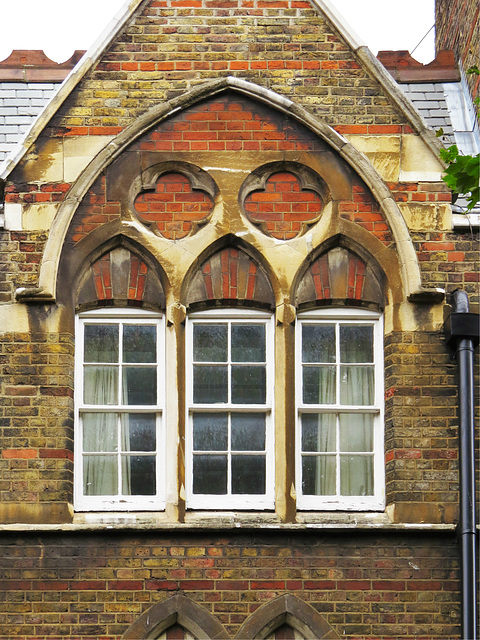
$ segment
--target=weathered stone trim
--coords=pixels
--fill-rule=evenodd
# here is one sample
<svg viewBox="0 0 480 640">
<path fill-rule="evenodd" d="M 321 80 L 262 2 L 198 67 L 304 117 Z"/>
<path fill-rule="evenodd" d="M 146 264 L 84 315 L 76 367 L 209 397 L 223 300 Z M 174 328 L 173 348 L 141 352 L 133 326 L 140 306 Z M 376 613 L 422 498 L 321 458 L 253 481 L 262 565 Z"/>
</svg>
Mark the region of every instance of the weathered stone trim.
<svg viewBox="0 0 480 640">
<path fill-rule="evenodd" d="M 371 190 L 392 229 L 401 263 L 401 277 L 405 297 L 421 289 L 421 281 L 420 270 L 415 250 L 404 219 L 391 193 L 377 172 L 364 155 L 357 151 L 355 147 L 333 129 L 298 105 L 271 91 L 237 78 L 229 77 L 206 83 L 186 94 L 153 108 L 139 118 L 113 140 L 93 159 L 72 187 L 61 205 L 53 223 L 46 245 L 40 272 L 39 286 L 43 293 L 55 300 L 55 295 L 58 265 L 66 233 L 71 220 L 78 206 L 92 184 L 106 167 L 126 149 L 126 147 L 155 124 L 201 100 L 229 89 L 234 90 L 266 103 L 270 106 L 291 115 L 318 135 L 339 153 L 358 174 Z"/>
<path fill-rule="evenodd" d="M 145 640 L 149 638 L 157 638 L 164 631 L 174 624 L 179 624 L 199 640 L 229 639 L 229 637 L 222 624 L 203 607 L 180 593 L 166 600 L 155 604 L 142 614 L 138 619 L 122 636 L 122 640 Z"/>
<path fill-rule="evenodd" d="M 242 626 L 236 636 L 237 640 L 248 639 L 266 638 L 280 626 L 285 623 L 299 631 L 306 640 L 339 639 L 340 637 L 317 611 L 310 605 L 291 594 L 284 594 L 260 606 L 246 621 Z"/>
</svg>

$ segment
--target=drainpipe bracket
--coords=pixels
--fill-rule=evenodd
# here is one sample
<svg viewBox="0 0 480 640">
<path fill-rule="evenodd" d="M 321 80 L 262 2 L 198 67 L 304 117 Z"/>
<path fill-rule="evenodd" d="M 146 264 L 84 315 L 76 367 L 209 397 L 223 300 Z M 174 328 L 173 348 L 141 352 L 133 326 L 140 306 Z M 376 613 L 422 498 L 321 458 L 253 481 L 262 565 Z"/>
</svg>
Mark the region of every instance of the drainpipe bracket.
<svg viewBox="0 0 480 640">
<path fill-rule="evenodd" d="M 454 346 L 457 341 L 463 339 L 471 339 L 475 347 L 479 344 L 480 332 L 480 315 L 475 313 L 467 312 L 452 312 L 447 318 L 444 324 L 444 330 L 446 341 L 449 346 Z"/>
</svg>

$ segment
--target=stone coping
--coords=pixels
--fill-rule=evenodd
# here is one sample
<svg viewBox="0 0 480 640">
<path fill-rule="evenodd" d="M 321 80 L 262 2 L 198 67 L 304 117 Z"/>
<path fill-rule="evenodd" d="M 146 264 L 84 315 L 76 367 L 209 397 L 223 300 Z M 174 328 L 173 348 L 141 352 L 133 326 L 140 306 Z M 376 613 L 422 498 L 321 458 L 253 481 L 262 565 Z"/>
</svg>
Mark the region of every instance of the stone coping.
<svg viewBox="0 0 480 640">
<path fill-rule="evenodd" d="M 328 531 L 360 531 L 386 533 L 416 531 L 455 532 L 456 524 L 418 523 L 391 523 L 386 514 L 309 514 L 300 515 L 298 523 L 282 523 L 274 514 L 238 514 L 225 512 L 208 514 L 188 514 L 185 522 L 174 522 L 159 514 L 138 513 L 134 514 L 109 514 L 95 513 L 74 515 L 77 522 L 53 524 L 41 523 L 16 523 L 0 525 L 0 532 L 47 533 L 71 533 L 121 531 L 155 531 L 160 533 L 173 531 L 196 532 L 258 531 L 288 533 L 306 533 L 319 530 Z"/>
</svg>

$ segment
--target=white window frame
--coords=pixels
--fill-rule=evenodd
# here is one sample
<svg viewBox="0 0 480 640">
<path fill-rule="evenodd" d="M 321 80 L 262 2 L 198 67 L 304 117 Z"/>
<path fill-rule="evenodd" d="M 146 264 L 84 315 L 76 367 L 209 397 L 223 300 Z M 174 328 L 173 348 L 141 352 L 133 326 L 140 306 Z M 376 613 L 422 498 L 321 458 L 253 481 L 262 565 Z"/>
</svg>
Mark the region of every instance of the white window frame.
<svg viewBox="0 0 480 640">
<path fill-rule="evenodd" d="M 345 510 L 352 511 L 383 510 L 385 506 L 384 432 L 384 361 L 383 338 L 383 315 L 370 310 L 354 309 L 337 309 L 331 308 L 300 313 L 297 318 L 296 337 L 296 395 L 297 417 L 296 442 L 296 469 L 297 509 L 302 510 Z M 303 413 L 323 413 L 370 413 L 374 416 L 373 461 L 373 472 L 374 476 L 373 495 L 367 496 L 317 495 L 302 495 L 302 430 L 301 417 Z M 337 404 L 307 404 L 303 402 L 302 349 L 302 327 L 306 324 L 349 324 L 373 326 L 374 345 L 373 349 L 375 390 L 373 404 L 368 406 L 348 406 Z M 337 447 L 337 491 L 339 484 L 339 476 L 338 459 L 340 454 Z M 336 367 L 340 366 L 337 360 Z"/>
<path fill-rule="evenodd" d="M 165 472 L 164 383 L 165 377 L 164 318 L 160 313 L 124 308 L 112 308 L 79 313 L 76 317 L 75 333 L 76 337 L 75 360 L 75 389 L 74 400 L 75 406 L 74 429 L 74 507 L 76 511 L 144 511 L 165 509 L 165 487 L 166 483 Z M 83 485 L 83 453 L 82 414 L 95 412 L 112 413 L 119 415 L 123 413 L 156 413 L 156 450 L 155 454 L 156 482 L 156 495 L 108 496 L 84 496 Z M 152 405 L 92 405 L 84 403 L 84 378 L 83 374 L 84 358 L 84 327 L 88 324 L 99 322 L 119 326 L 133 324 L 154 325 L 157 329 L 157 351 L 156 355 L 157 377 L 157 403 Z M 118 459 L 122 458 L 119 451 Z"/>
<path fill-rule="evenodd" d="M 186 414 L 187 418 L 186 433 L 186 500 L 188 509 L 206 509 L 265 510 L 274 508 L 274 419 L 273 410 L 275 369 L 274 364 L 274 319 L 271 313 L 252 310 L 236 309 L 221 309 L 192 313 L 187 317 L 186 374 Z M 253 412 L 264 413 L 266 425 L 265 454 L 266 465 L 265 494 L 236 494 L 228 493 L 224 495 L 193 494 L 193 414 L 198 412 L 219 413 L 249 413 Z M 265 324 L 266 350 L 266 404 L 252 405 L 227 403 L 205 404 L 193 404 L 193 328 L 196 323 L 209 323 L 214 324 L 218 322 L 252 324 Z M 230 491 L 230 461 L 232 452 L 229 444 L 228 457 L 228 483 Z"/>
</svg>

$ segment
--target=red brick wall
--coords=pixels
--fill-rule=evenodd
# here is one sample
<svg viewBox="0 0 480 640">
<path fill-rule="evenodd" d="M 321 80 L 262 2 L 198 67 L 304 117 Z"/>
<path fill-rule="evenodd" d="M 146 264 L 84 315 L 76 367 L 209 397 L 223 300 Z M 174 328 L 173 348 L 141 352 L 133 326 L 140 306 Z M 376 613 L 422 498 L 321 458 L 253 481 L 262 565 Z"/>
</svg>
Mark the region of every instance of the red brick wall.
<svg viewBox="0 0 480 640">
<path fill-rule="evenodd" d="M 188 178 L 181 174 L 172 172 L 161 176 L 157 182 L 155 191 L 142 192 L 135 200 L 134 206 L 142 221 L 154 224 L 163 237 L 173 240 L 180 239 L 188 235 L 192 227 L 192 222 L 198 222 L 205 219 L 213 208 L 213 202 L 210 196 L 199 189 L 193 190 Z"/>
<path fill-rule="evenodd" d="M 309 223 L 318 218 L 322 209 L 322 201 L 319 195 L 313 191 L 303 190 L 299 178 L 293 174 L 288 172 L 272 174 L 267 180 L 263 191 L 254 191 L 245 198 L 244 205 L 245 210 L 250 220 L 257 224 L 262 224 L 264 229 L 275 238 L 282 240 L 287 240 L 295 237 L 302 231 L 303 223 Z"/>
<path fill-rule="evenodd" d="M 342 637 L 363 639 L 380 638 L 385 640 L 459 638 L 459 583 L 457 553 L 453 537 L 449 534 L 433 537 L 419 532 L 363 536 L 357 532 L 277 534 L 273 533 L 192 535 L 176 531 L 173 545 L 169 535 L 144 532 L 128 534 L 112 530 L 107 534 L 37 534 L 30 536 L 4 535 L 0 541 L 0 566 L 4 569 L 0 600 L 4 616 L 0 622 L 0 638 L 34 637 L 39 640 L 57 638 L 76 640 L 91 638 L 117 639 L 152 604 L 179 592 L 194 600 L 219 619 L 232 637 L 247 618 L 259 605 L 283 593 L 292 593 L 313 606 Z"/>
<path fill-rule="evenodd" d="M 478 66 L 480 46 L 480 10 L 477 0 L 435 0 L 435 20 L 436 24 L 435 35 L 435 44 L 437 52 L 443 49 L 452 49 L 455 53 L 457 60 L 461 60 L 465 70 L 474 65 Z M 472 75 L 467 77 L 472 95 L 477 95 L 480 82 L 480 76 Z"/>
</svg>

